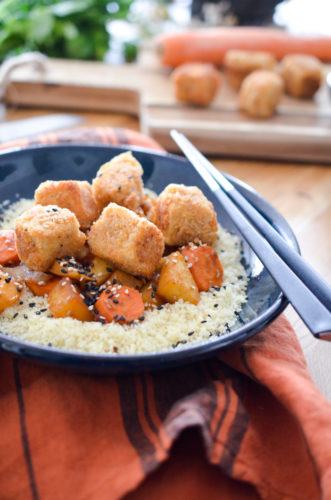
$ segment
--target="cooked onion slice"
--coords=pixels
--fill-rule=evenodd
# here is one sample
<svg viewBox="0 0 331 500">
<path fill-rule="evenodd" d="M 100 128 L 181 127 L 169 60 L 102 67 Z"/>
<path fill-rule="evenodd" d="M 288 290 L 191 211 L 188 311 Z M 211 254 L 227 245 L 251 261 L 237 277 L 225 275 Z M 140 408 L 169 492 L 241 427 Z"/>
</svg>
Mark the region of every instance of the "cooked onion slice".
<svg viewBox="0 0 331 500">
<path fill-rule="evenodd" d="M 29 280 L 37 283 L 40 282 L 45 282 L 52 278 L 52 276 L 46 273 L 38 271 L 33 271 L 23 264 L 18 265 L 20 266 L 10 267 L 6 267 L 0 266 L 0 270 L 20 282 L 24 282 Z"/>
</svg>

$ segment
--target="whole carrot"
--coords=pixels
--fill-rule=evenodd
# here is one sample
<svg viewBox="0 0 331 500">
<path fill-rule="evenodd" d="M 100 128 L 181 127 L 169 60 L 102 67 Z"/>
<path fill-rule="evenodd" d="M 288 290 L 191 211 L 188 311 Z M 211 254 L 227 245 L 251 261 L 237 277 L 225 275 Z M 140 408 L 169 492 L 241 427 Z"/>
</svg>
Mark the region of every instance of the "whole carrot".
<svg viewBox="0 0 331 500">
<path fill-rule="evenodd" d="M 300 53 L 313 55 L 323 61 L 331 61 L 331 37 L 321 37 L 295 36 L 276 29 L 255 27 L 217 27 L 184 31 L 172 34 L 160 35 L 157 39 L 161 60 L 164 65 L 174 67 L 184 63 L 196 61 L 213 63 L 217 65 L 221 65 L 226 52 L 231 49 L 267 51 L 273 54 L 278 60 L 290 53 Z"/>
</svg>

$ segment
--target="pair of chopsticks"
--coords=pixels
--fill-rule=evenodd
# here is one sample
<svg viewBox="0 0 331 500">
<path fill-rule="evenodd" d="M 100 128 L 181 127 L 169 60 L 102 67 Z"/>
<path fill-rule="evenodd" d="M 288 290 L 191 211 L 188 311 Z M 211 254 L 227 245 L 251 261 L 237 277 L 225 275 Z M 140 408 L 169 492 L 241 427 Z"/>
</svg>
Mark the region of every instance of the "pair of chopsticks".
<svg viewBox="0 0 331 500">
<path fill-rule="evenodd" d="M 263 263 L 295 309 L 315 337 L 331 341 L 331 288 L 278 233 L 268 222 L 232 184 L 228 179 L 209 162 L 184 135 L 175 130 L 171 130 L 171 136 L 217 198 L 244 238 Z"/>
</svg>

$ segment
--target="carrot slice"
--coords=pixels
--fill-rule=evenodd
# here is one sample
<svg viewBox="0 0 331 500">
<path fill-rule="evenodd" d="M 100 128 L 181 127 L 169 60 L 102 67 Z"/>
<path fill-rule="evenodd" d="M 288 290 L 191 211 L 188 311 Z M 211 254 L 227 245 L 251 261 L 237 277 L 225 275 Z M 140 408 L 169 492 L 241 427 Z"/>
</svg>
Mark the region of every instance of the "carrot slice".
<svg viewBox="0 0 331 500">
<path fill-rule="evenodd" d="M 19 264 L 19 258 L 16 247 L 15 235 L 15 231 L 10 229 L 4 229 L 0 231 L 0 265 L 13 264 Z"/>
<path fill-rule="evenodd" d="M 50 293 L 60 280 L 61 279 L 57 277 L 53 277 L 48 280 L 49 281 L 42 282 L 38 282 L 31 280 L 26 280 L 25 282 L 28 287 L 33 293 L 36 296 L 43 296 Z"/>
<path fill-rule="evenodd" d="M 143 319 L 144 305 L 141 294 L 136 290 L 129 287 L 118 285 L 113 285 L 102 292 L 95 305 L 95 307 L 99 313 L 108 323 L 113 321 L 121 324 L 128 323 L 137 319 Z"/>
<path fill-rule="evenodd" d="M 182 249 L 181 252 L 185 259 L 196 283 L 198 287 L 199 291 L 208 291 L 213 286 L 221 286 L 223 279 L 223 268 L 216 252 L 212 247 L 205 245 L 199 246 L 189 245 Z"/>
</svg>

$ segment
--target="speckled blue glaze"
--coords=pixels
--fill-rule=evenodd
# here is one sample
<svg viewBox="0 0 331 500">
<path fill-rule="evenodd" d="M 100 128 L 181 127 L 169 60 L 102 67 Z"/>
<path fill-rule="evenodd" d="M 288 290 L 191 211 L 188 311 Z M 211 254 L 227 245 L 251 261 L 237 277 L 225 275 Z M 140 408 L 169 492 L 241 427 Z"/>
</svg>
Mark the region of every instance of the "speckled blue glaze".
<svg viewBox="0 0 331 500">
<path fill-rule="evenodd" d="M 153 354 L 124 355 L 108 354 L 103 355 L 66 351 L 50 347 L 43 347 L 15 339 L 0 333 L 0 348 L 9 353 L 26 359 L 81 372 L 99 374 L 161 369 L 199 360 L 243 342 L 258 332 L 271 322 L 281 313 L 288 303 L 277 285 L 247 244 L 244 241 L 242 246 L 244 263 L 250 278 L 247 294 L 248 300 L 239 316 L 236 325 L 225 335 L 211 338 L 209 342 L 179 349 L 174 349 Z M 0 154 L 0 192 L 1 200 L 8 199 L 12 202 L 17 201 L 17 192 L 21 197 L 32 198 L 36 187 L 45 180 L 59 180 L 63 179 L 92 180 L 99 166 L 121 152 L 131 149 L 143 166 L 145 186 L 160 193 L 166 185 L 172 182 L 198 186 L 214 204 L 220 223 L 233 233 L 238 233 L 230 218 L 225 214 L 217 201 L 195 171 L 186 160 L 178 156 L 158 153 L 139 148 L 81 145 L 56 145 L 18 149 Z M 290 227 L 281 215 L 267 202 L 247 185 L 232 177 L 227 176 L 261 213 L 299 253 L 298 244 Z"/>
</svg>

